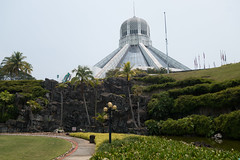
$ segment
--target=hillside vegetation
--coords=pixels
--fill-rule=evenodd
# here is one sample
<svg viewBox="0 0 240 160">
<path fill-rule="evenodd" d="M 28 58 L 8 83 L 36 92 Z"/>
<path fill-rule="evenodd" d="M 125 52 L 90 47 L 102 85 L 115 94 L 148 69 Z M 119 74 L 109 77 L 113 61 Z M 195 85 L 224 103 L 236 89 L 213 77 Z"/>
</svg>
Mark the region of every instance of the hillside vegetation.
<svg viewBox="0 0 240 160">
<path fill-rule="evenodd" d="M 240 67 L 240 63 L 235 63 L 237 64 L 230 64 L 226 65 L 216 68 L 201 70 L 184 72 L 170 73 L 170 74 L 166 76 L 168 76 L 177 80 L 181 80 L 192 77 L 199 78 L 205 78 L 217 81 L 222 81 L 234 79 L 240 79 L 240 71 L 239 73 Z"/>
<path fill-rule="evenodd" d="M 240 63 L 236 64 L 231 64 L 212 69 L 186 72 L 172 73 L 168 75 L 149 75 L 142 77 L 135 78 L 138 85 L 142 86 L 144 95 L 151 97 L 147 107 L 150 120 L 145 123 L 149 130 L 149 133 L 155 135 L 183 135 L 204 136 L 208 137 L 220 132 L 223 136 L 227 138 L 240 139 L 240 132 L 238 132 L 240 124 L 240 71 Z M 133 89 L 137 87 L 136 84 Z"/>
</svg>

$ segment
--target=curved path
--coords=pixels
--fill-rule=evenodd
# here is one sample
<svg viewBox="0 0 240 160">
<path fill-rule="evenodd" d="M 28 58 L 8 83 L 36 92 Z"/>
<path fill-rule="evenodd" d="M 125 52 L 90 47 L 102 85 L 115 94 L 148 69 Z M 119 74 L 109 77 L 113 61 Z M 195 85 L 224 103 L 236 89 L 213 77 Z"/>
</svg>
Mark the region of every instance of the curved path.
<svg viewBox="0 0 240 160">
<path fill-rule="evenodd" d="M 42 133 L 0 133 L 0 135 L 18 135 L 35 136 L 44 136 L 60 138 L 65 139 L 69 141 L 73 144 L 73 147 L 70 152 L 61 157 L 60 157 L 56 159 L 63 160 L 89 160 L 94 153 L 95 151 L 95 145 L 90 143 L 86 140 L 78 138 L 67 136 L 64 134 L 43 133 Z"/>
</svg>

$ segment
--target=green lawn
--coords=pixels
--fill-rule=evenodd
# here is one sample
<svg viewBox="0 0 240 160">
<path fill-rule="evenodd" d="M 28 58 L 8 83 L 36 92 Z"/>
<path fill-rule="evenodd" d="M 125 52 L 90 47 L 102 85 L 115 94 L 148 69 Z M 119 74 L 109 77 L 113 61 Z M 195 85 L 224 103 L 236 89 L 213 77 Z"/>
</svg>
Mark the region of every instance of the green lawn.
<svg viewBox="0 0 240 160">
<path fill-rule="evenodd" d="M 63 139 L 58 138 L 54 138 L 37 136 L 7 136 L 3 135 L 1 136 L 0 137 L 0 160 L 50 160 L 55 158 L 67 152 L 72 147 L 71 143 Z"/>
<path fill-rule="evenodd" d="M 240 79 L 240 71 L 239 73 L 240 67 L 240 63 L 235 63 L 237 64 L 231 64 L 225 65 L 221 67 L 209 69 L 195 71 L 181 72 L 175 73 L 171 73 L 168 75 L 167 76 L 171 77 L 177 80 L 181 80 L 192 77 L 201 78 L 206 78 L 218 81 L 222 81 L 234 79 Z"/>
</svg>

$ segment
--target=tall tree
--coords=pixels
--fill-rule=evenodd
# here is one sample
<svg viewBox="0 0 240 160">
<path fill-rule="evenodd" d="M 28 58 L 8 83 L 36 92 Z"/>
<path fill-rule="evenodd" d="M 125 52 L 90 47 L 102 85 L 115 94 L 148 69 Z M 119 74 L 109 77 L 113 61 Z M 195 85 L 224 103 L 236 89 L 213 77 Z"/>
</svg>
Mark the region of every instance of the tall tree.
<svg viewBox="0 0 240 160">
<path fill-rule="evenodd" d="M 27 57 L 22 55 L 24 54 L 20 52 L 15 52 L 9 57 L 5 57 L 2 62 L 3 68 L 2 68 L 4 73 L 6 74 L 10 74 L 11 78 L 16 77 L 14 78 L 18 78 L 20 73 L 29 74 L 31 74 L 32 70 L 32 65 L 25 61 L 23 60 Z"/>
<path fill-rule="evenodd" d="M 89 125 L 91 124 L 87 106 L 86 101 L 84 89 L 84 84 L 88 85 L 90 79 L 93 79 L 92 72 L 89 68 L 85 66 L 81 66 L 79 65 L 77 69 L 73 69 L 72 72 L 77 74 L 76 75 L 73 79 L 72 77 L 71 83 L 75 84 L 76 86 L 80 85 L 81 89 L 82 96 L 84 103 L 84 105 L 86 112 Z"/>
<path fill-rule="evenodd" d="M 101 81 L 98 81 L 100 80 L 95 78 L 93 79 L 90 81 L 89 81 L 91 86 L 93 87 L 94 92 L 94 96 L 95 100 L 94 101 L 95 113 L 95 117 L 97 117 L 97 99 L 98 95 L 97 88 L 101 83 Z"/>
<path fill-rule="evenodd" d="M 65 83 L 61 83 L 57 85 L 57 89 L 58 87 L 60 90 L 60 92 L 59 92 L 61 96 L 61 114 L 60 123 L 60 127 L 63 127 L 63 93 L 64 87 L 65 89 L 68 85 Z"/>
<path fill-rule="evenodd" d="M 135 75 L 134 74 L 134 71 L 132 70 L 133 66 L 132 67 L 129 61 L 125 63 L 123 67 L 123 74 L 126 76 L 127 82 L 128 95 L 129 103 L 131 111 L 132 117 L 133 122 L 136 128 L 138 127 L 136 123 L 133 109 L 131 96 L 130 87 L 130 82 L 131 76 Z"/>
<path fill-rule="evenodd" d="M 133 93 L 134 91 L 134 95 L 138 98 L 137 104 L 138 108 L 137 114 L 138 112 L 137 118 L 138 126 L 141 127 L 140 116 L 140 112 L 139 114 L 140 110 L 140 96 L 141 96 L 143 91 L 143 87 L 141 86 L 137 86 L 135 87 Z"/>
</svg>

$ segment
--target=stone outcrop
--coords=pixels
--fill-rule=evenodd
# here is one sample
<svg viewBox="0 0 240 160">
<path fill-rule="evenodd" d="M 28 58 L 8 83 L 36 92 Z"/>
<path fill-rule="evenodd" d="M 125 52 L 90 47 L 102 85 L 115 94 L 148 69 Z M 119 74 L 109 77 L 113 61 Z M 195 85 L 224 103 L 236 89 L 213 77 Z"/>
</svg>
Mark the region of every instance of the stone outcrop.
<svg viewBox="0 0 240 160">
<path fill-rule="evenodd" d="M 32 113 L 30 109 L 26 106 L 22 106 L 17 120 L 10 120 L 6 123 L 1 131 L 8 132 L 37 132 L 41 131 L 50 132 L 60 127 L 61 109 L 61 96 L 60 91 L 63 95 L 63 129 L 66 131 L 72 131 L 72 127 L 76 127 L 77 132 L 78 130 L 83 129 L 87 131 L 104 132 L 108 132 L 107 123 L 106 121 L 104 125 L 94 119 L 95 113 L 95 102 L 97 99 L 97 113 L 102 113 L 104 108 L 107 104 L 110 101 L 118 106 L 117 112 L 113 112 L 113 132 L 120 132 L 125 133 L 132 132 L 143 133 L 146 131 L 144 128 L 135 130 L 134 127 L 129 105 L 129 101 L 127 98 L 127 82 L 125 78 L 109 78 L 101 82 L 103 83 L 95 88 L 88 86 L 84 86 L 86 101 L 87 106 L 90 117 L 91 125 L 88 124 L 86 112 L 83 101 L 82 96 L 81 88 L 68 84 L 68 87 L 63 89 L 56 87 L 58 83 L 57 81 L 47 79 L 42 83 L 45 89 L 49 90 L 45 97 L 50 102 L 42 108 L 44 109 L 37 113 Z M 147 97 L 142 96 L 138 99 L 140 99 L 140 114 L 142 126 L 144 126 L 144 122 L 147 118 Z M 132 102 L 135 115 L 135 120 L 137 120 L 137 105 L 138 97 L 134 97 L 132 94 Z"/>
</svg>

